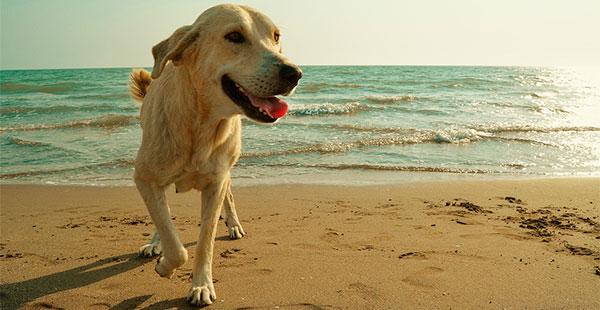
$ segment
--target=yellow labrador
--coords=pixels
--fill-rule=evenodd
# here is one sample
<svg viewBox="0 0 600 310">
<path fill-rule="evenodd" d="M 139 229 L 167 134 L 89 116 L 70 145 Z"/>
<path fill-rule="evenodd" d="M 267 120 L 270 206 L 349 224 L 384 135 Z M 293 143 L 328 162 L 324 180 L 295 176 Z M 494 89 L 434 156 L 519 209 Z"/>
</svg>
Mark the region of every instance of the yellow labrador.
<svg viewBox="0 0 600 310">
<path fill-rule="evenodd" d="M 135 183 L 147 207 L 156 229 L 149 243 L 140 248 L 141 256 L 161 255 L 154 270 L 162 277 L 171 277 L 175 270 L 187 261 L 188 255 L 176 232 L 165 197 L 165 188 L 174 183 L 179 193 L 194 189 L 202 191 L 202 204 L 200 234 L 196 249 L 191 288 L 187 299 L 194 305 L 211 304 L 216 297 L 212 279 L 212 262 L 214 238 L 222 204 L 225 209 L 225 221 L 232 239 L 241 238 L 245 233 L 236 214 L 231 188 L 230 170 L 239 158 L 241 145 L 241 114 L 259 123 L 274 123 L 286 114 L 288 107 L 286 102 L 275 95 L 291 95 L 302 75 L 301 70 L 282 55 L 279 30 L 265 15 L 249 7 L 236 5 L 218 5 L 203 12 L 193 24 L 179 28 L 167 39 L 153 47 L 154 65 L 152 73 L 142 70 L 133 70 L 130 90 L 134 98 L 143 103 L 141 110 L 142 141 L 135 163 Z"/>
</svg>

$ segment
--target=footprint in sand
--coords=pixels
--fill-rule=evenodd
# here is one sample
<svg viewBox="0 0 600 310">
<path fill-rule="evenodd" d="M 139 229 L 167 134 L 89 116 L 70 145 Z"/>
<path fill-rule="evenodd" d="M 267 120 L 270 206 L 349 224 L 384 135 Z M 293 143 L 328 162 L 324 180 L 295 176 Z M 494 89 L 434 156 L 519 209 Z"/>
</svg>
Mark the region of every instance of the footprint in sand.
<svg viewBox="0 0 600 310">
<path fill-rule="evenodd" d="M 348 222 L 356 222 L 361 220 L 364 218 L 361 216 L 358 216 L 354 217 L 349 217 L 345 219 Z"/>
<path fill-rule="evenodd" d="M 495 229 L 495 232 L 491 233 L 478 233 L 462 234 L 458 236 L 465 239 L 481 239 L 490 236 L 498 236 L 513 240 L 523 241 L 524 240 L 530 240 L 535 239 L 528 235 L 524 235 L 515 233 L 513 229 Z"/>
<path fill-rule="evenodd" d="M 321 238 L 322 240 L 327 241 L 331 241 L 336 240 L 340 237 L 344 235 L 345 234 L 335 231 L 328 231 L 328 232 L 322 235 Z"/>
<path fill-rule="evenodd" d="M 245 255 L 245 253 L 240 253 L 241 249 L 235 248 L 231 248 L 233 249 L 227 249 L 224 251 L 220 253 L 220 256 L 224 258 L 228 258 L 237 256 L 237 254 L 241 254 Z"/>
<path fill-rule="evenodd" d="M 371 300 L 377 298 L 379 294 L 377 293 L 376 289 L 368 285 L 361 282 L 355 282 L 348 285 L 348 289 L 355 292 L 362 298 L 366 300 Z"/>
<path fill-rule="evenodd" d="M 349 249 L 353 247 L 349 244 L 345 243 L 341 241 L 345 233 L 341 233 L 336 231 L 328 231 L 328 232 L 322 235 L 321 235 L 320 239 L 328 243 L 335 248 L 344 248 Z"/>
<path fill-rule="evenodd" d="M 267 275 L 273 273 L 273 269 L 269 268 L 261 268 L 260 269 L 256 269 L 253 271 L 257 274 L 262 275 Z"/>
<path fill-rule="evenodd" d="M 382 203 L 378 203 L 378 205 L 374 207 L 378 209 L 387 209 L 391 208 L 396 209 L 401 209 L 399 208 L 395 208 L 401 205 L 397 203 L 386 203 L 380 204 Z"/>
<path fill-rule="evenodd" d="M 436 277 L 445 271 L 441 268 L 430 266 L 413 273 L 402 280 L 404 282 L 410 285 L 426 288 L 433 288 L 438 281 Z"/>
<path fill-rule="evenodd" d="M 37 302 L 30 305 L 35 309 L 64 309 L 64 308 L 56 306 L 51 303 L 43 301 L 41 302 Z"/>
</svg>

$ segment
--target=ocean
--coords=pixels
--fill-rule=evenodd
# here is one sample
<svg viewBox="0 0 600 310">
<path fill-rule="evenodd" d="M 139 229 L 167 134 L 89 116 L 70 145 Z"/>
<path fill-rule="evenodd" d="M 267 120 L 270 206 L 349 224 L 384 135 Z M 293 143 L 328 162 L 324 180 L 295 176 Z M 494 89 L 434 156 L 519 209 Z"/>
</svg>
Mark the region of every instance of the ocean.
<svg viewBox="0 0 600 310">
<path fill-rule="evenodd" d="M 375 184 L 456 178 L 501 178 L 582 176 L 600 176 L 600 82 L 587 74 L 569 69 L 525 67 L 411 66 L 303 66 L 304 75 L 295 95 L 286 99 L 290 104 L 290 113 L 275 126 L 259 125 L 245 119 L 243 125 L 243 154 L 233 171 L 234 183 L 240 185 L 294 183 L 329 184 Z M 129 98 L 127 86 L 130 68 L 82 69 L 0 71 L 0 183 L 95 185 L 132 185 L 133 163 L 140 142 L 139 107 Z"/>
</svg>

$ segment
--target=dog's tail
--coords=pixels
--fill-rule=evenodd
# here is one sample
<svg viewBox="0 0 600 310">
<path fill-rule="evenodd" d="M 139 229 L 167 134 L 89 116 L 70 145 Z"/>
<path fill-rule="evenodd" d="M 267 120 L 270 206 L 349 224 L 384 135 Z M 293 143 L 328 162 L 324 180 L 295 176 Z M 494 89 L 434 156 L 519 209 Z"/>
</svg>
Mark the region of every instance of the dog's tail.
<svg viewBox="0 0 600 310">
<path fill-rule="evenodd" d="M 129 90 L 132 97 L 136 102 L 142 103 L 144 98 L 147 93 L 149 87 L 152 80 L 150 72 L 143 69 L 135 69 L 131 71 L 130 77 Z"/>
</svg>

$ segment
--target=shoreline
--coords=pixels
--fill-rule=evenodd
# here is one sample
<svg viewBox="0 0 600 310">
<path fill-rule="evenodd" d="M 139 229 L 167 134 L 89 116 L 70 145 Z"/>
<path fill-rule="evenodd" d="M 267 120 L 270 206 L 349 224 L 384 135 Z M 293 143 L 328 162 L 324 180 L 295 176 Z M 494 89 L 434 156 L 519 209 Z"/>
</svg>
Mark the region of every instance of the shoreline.
<svg viewBox="0 0 600 310">
<path fill-rule="evenodd" d="M 393 308 L 435 309 L 440 308 L 600 308 L 600 269 L 600 178 L 562 178 L 417 182 L 388 185 L 343 186 L 295 184 L 244 186 L 234 186 L 233 190 L 240 219 L 248 235 L 240 240 L 228 240 L 224 224 L 219 222 L 214 257 L 214 273 L 218 308 L 232 309 L 241 307 L 306 309 Z M 153 271 L 154 259 L 136 259 L 136 251 L 148 238 L 153 226 L 136 189 L 131 186 L 101 187 L 83 186 L 13 185 L 1 184 L 0 189 L 2 235 L 0 239 L 0 301 L 9 308 L 33 309 L 42 307 L 67 308 L 154 308 L 187 307 L 184 297 L 188 288 L 198 230 L 200 194 L 193 191 L 179 195 L 169 188 L 167 194 L 179 233 L 190 254 L 190 260 L 170 279 L 159 278 Z"/>
<path fill-rule="evenodd" d="M 358 174 L 353 170 L 341 170 L 339 171 L 325 171 L 321 173 L 280 176 L 247 177 L 233 176 L 233 186 L 238 187 L 271 186 L 290 185 L 325 186 L 349 186 L 353 187 L 372 186 L 390 186 L 417 183 L 464 182 L 524 181 L 587 179 L 600 179 L 600 174 L 586 173 L 575 175 L 550 175 L 528 174 L 469 174 L 434 172 L 381 171 L 362 171 Z M 114 183 L 104 182 L 91 183 L 81 182 L 60 183 L 53 181 L 25 181 L 19 182 L 14 180 L 6 181 L 0 179 L 0 186 L 64 186 L 109 188 L 120 187 L 135 187 L 132 176 L 131 180 L 120 179 Z"/>
</svg>

